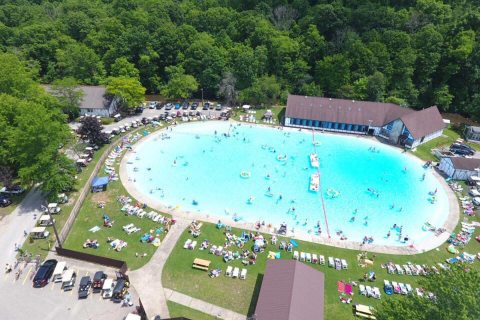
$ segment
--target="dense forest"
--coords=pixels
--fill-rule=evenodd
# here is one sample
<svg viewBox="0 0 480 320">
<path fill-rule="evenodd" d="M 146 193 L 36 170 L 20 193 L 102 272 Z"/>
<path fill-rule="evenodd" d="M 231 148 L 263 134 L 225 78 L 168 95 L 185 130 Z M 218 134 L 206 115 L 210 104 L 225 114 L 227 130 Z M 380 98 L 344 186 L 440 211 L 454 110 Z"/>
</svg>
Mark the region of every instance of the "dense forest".
<svg viewBox="0 0 480 320">
<path fill-rule="evenodd" d="M 199 96 L 201 91 L 209 98 L 219 97 L 254 103 L 270 103 L 278 99 L 284 102 L 288 93 L 394 102 L 419 108 L 437 104 L 444 112 L 456 112 L 480 119 L 480 46 L 477 40 L 480 29 L 480 0 L 338 0 L 334 1 L 320 0 L 90 0 L 2 0 L 0 7 L 0 50 L 14 53 L 29 66 L 41 82 L 48 83 L 71 76 L 84 84 L 98 84 L 108 77 L 138 77 L 147 92 Z"/>
</svg>

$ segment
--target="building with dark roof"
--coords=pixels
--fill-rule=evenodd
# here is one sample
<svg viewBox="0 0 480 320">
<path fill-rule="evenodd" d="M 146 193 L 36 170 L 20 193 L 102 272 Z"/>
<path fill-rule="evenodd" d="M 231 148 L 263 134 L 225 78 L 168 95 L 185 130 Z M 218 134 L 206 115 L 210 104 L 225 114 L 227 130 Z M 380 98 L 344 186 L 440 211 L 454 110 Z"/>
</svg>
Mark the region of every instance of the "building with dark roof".
<svg viewBox="0 0 480 320">
<path fill-rule="evenodd" d="M 289 95 L 285 117 L 285 125 L 295 127 L 348 133 L 378 135 L 395 144 L 413 148 L 432 139 L 442 135 L 445 126 L 442 118 L 436 106 L 418 111 L 391 103 L 385 103 L 316 97 Z"/>
<path fill-rule="evenodd" d="M 294 260 L 270 260 L 268 261 L 255 311 L 255 320 L 309 320 L 313 319 L 320 320 L 324 320 L 324 274 L 318 270 Z"/>
<path fill-rule="evenodd" d="M 439 169 L 443 172 L 448 176 L 455 180 L 468 180 L 472 176 L 477 175 L 478 177 L 480 170 L 480 159 L 476 158 L 452 157 L 443 157 L 440 162 Z"/>
</svg>

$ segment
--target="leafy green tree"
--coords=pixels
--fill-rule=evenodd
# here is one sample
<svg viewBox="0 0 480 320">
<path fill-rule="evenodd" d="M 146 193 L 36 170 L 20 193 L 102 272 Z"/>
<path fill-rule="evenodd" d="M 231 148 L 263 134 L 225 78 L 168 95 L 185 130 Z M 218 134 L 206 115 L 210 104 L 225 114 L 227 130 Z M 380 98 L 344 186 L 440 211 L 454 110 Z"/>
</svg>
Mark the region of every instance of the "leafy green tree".
<svg viewBox="0 0 480 320">
<path fill-rule="evenodd" d="M 138 80 L 134 78 L 122 77 L 109 77 L 106 81 L 106 91 L 108 95 L 117 100 L 119 109 L 128 110 L 137 107 L 144 101 L 145 89 Z"/>
<path fill-rule="evenodd" d="M 277 101 L 280 96 L 281 92 L 281 87 L 277 82 L 275 76 L 263 76 L 255 80 L 251 87 L 248 88 L 241 91 L 240 96 L 240 100 L 254 105 L 272 105 Z"/>
<path fill-rule="evenodd" d="M 382 101 L 385 94 L 386 86 L 386 80 L 384 75 L 380 72 L 376 71 L 375 73 L 367 78 L 366 91 L 367 99 L 371 101 Z"/>
<path fill-rule="evenodd" d="M 139 71 L 135 66 L 135 65 L 129 62 L 126 57 L 120 57 L 115 60 L 111 67 L 110 75 L 114 77 L 125 77 L 130 78 L 139 79 Z"/>
<path fill-rule="evenodd" d="M 386 299 L 378 309 L 375 315 L 378 320 L 408 319 L 413 320 L 448 319 L 456 319 L 463 320 L 480 318 L 480 305 L 478 302 L 480 291 L 477 284 L 480 280 L 480 273 L 476 269 L 466 265 L 453 266 L 450 270 L 443 271 L 439 274 L 426 277 L 420 280 L 420 284 L 426 292 L 430 292 L 434 294 L 434 298 L 430 299 L 414 295 L 407 298 L 409 299 Z"/>
<path fill-rule="evenodd" d="M 77 81 L 73 78 L 66 78 L 54 81 L 51 87 L 51 91 L 52 95 L 56 97 L 59 102 L 63 112 L 68 115 L 69 120 L 73 120 L 79 116 L 80 109 L 79 109 L 84 93 L 78 87 Z"/>
<path fill-rule="evenodd" d="M 321 60 L 317 62 L 315 72 L 316 76 L 315 77 L 317 81 L 320 85 L 325 91 L 325 93 L 333 97 L 337 91 L 344 85 L 348 84 L 350 80 L 350 67 L 351 63 L 344 55 L 340 54 L 336 54 L 334 55 L 328 56 Z"/>
<path fill-rule="evenodd" d="M 185 99 L 190 97 L 192 93 L 198 90 L 198 84 L 195 78 L 191 75 L 185 74 L 185 70 L 180 66 L 171 66 L 166 68 L 169 79 L 166 85 L 162 88 L 161 93 L 165 96 L 169 98 L 176 99 L 181 98 Z"/>
</svg>

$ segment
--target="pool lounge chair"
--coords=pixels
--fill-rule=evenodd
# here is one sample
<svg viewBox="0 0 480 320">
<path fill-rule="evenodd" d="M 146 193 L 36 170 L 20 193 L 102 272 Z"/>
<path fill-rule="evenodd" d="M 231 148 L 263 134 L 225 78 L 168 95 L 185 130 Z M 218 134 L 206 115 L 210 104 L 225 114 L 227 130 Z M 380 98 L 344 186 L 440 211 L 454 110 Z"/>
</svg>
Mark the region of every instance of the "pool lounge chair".
<svg viewBox="0 0 480 320">
<path fill-rule="evenodd" d="M 312 261 L 311 254 L 310 253 L 306 253 L 306 262 L 311 262 Z"/>
<path fill-rule="evenodd" d="M 219 256 L 223 254 L 223 246 L 218 246 L 215 251 L 215 255 Z"/>
<path fill-rule="evenodd" d="M 126 231 L 129 229 L 134 227 L 134 225 L 135 224 L 132 223 L 128 224 L 124 226 L 123 225 L 123 230 Z"/>
<path fill-rule="evenodd" d="M 141 210 L 138 214 L 137 212 L 137 217 L 142 218 L 145 216 L 146 212 L 143 210 Z"/>
<path fill-rule="evenodd" d="M 372 290 L 372 297 L 377 298 L 375 299 L 380 299 L 381 297 L 381 293 L 378 287 L 373 287 Z"/>
<path fill-rule="evenodd" d="M 395 265 L 397 273 L 401 275 L 405 274 L 404 273 L 404 271 L 400 265 L 397 264 Z"/>
<path fill-rule="evenodd" d="M 365 286 L 362 284 L 360 284 L 359 287 L 359 291 L 361 295 L 365 295 L 366 297 L 367 293 Z"/>
<path fill-rule="evenodd" d="M 372 297 L 374 293 L 372 287 L 368 286 L 366 286 L 366 290 L 367 294 L 368 297 Z"/>
<path fill-rule="evenodd" d="M 300 261 L 303 262 L 304 262 L 306 257 L 305 252 L 301 252 L 300 255 Z"/>
<path fill-rule="evenodd" d="M 385 279 L 384 282 L 384 290 L 387 295 L 391 295 L 395 292 L 392 291 L 394 291 L 393 287 L 388 280 Z"/>
<path fill-rule="evenodd" d="M 410 294 L 414 291 L 413 290 L 410 284 L 405 284 L 405 286 L 409 295 Z"/>
<path fill-rule="evenodd" d="M 409 263 L 408 264 L 409 268 L 411 271 L 412 275 L 419 275 L 419 271 L 417 269 L 413 264 Z"/>
<path fill-rule="evenodd" d="M 137 232 L 141 230 L 141 228 L 135 227 L 129 229 L 125 231 L 128 233 L 126 234 L 131 234 Z"/>
<path fill-rule="evenodd" d="M 340 270 L 342 269 L 342 265 L 340 260 L 339 258 L 335 258 L 335 268 L 336 270 Z"/>
<path fill-rule="evenodd" d="M 345 259 L 342 259 L 341 261 L 342 269 L 348 269 L 348 265 Z"/>
<path fill-rule="evenodd" d="M 415 266 L 417 270 L 420 275 L 424 275 L 425 273 L 424 269 L 419 265 L 418 264 L 416 265 Z"/>
<path fill-rule="evenodd" d="M 214 254 L 217 249 L 217 246 L 216 245 L 212 245 L 209 251 L 209 253 Z"/>
<path fill-rule="evenodd" d="M 320 255 L 319 258 L 319 262 L 321 265 L 325 265 L 325 257 L 322 255 Z"/>
<path fill-rule="evenodd" d="M 393 281 L 392 280 L 392 284 L 394 291 L 394 293 L 399 294 L 401 293 L 401 288 L 397 282 Z"/>
<path fill-rule="evenodd" d="M 404 265 L 402 266 L 405 271 L 405 274 L 410 275 L 412 275 L 412 271 L 410 269 L 408 265 Z"/>
<path fill-rule="evenodd" d="M 184 244 L 183 248 L 185 249 L 189 249 L 188 248 L 192 241 L 191 239 L 187 239 Z"/>
<path fill-rule="evenodd" d="M 414 289 L 416 290 L 416 294 L 421 297 L 422 297 L 424 296 L 423 289 L 419 288 Z"/>
<path fill-rule="evenodd" d="M 333 268 L 334 267 L 335 267 L 334 261 L 333 257 L 328 257 L 328 266 Z"/>
<path fill-rule="evenodd" d="M 238 278 L 239 276 L 240 271 L 238 267 L 235 267 L 233 271 L 232 276 L 234 278 Z"/>
<path fill-rule="evenodd" d="M 247 269 L 243 268 L 240 275 L 240 279 L 245 280 L 246 278 L 247 273 Z"/>
<path fill-rule="evenodd" d="M 227 267 L 226 271 L 225 276 L 229 277 L 233 277 L 232 276 L 233 267 L 231 266 L 227 266 Z"/>
<path fill-rule="evenodd" d="M 298 260 L 299 260 L 299 255 L 298 251 L 294 251 L 293 255 L 293 259 Z"/>
<path fill-rule="evenodd" d="M 437 267 L 436 266 L 432 266 L 431 269 L 435 274 L 439 274 L 440 273 Z"/>
<path fill-rule="evenodd" d="M 314 264 L 317 264 L 318 262 L 318 256 L 316 254 L 312 254 L 312 261 L 310 261 Z"/>
<path fill-rule="evenodd" d="M 188 248 L 190 250 L 194 250 L 197 244 L 197 241 L 193 241 L 192 244 L 191 242 Z"/>
<path fill-rule="evenodd" d="M 395 267 L 393 265 L 389 264 L 387 266 L 387 271 L 390 275 L 391 274 L 395 273 Z"/>
<path fill-rule="evenodd" d="M 399 284 L 401 290 L 401 294 L 404 295 L 408 294 L 408 291 L 405 285 L 406 284 L 400 283 Z"/>
</svg>

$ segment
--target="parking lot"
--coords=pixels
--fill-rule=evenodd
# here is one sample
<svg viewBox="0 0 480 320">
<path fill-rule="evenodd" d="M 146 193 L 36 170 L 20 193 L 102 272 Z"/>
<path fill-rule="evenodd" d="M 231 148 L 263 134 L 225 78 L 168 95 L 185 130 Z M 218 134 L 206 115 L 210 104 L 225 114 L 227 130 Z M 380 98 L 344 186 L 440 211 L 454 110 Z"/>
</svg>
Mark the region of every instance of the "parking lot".
<svg viewBox="0 0 480 320">
<path fill-rule="evenodd" d="M 86 299 L 78 300 L 78 287 L 81 277 L 88 275 L 93 278 L 94 271 L 103 270 L 111 278 L 115 278 L 114 270 L 70 259 L 67 263 L 68 267 L 76 272 L 77 278 L 73 290 L 64 292 L 61 288 L 61 282 L 55 283 L 51 282 L 43 288 L 33 288 L 32 284 L 35 268 L 33 262 L 26 265 L 22 262 L 17 268 L 24 268 L 18 280 L 15 275 L 16 269 L 9 273 L 3 273 L 0 282 L 0 301 L 1 319 L 36 319 L 103 319 L 107 320 L 122 319 L 130 312 L 135 311 L 135 305 L 138 305 L 138 296 L 133 287 L 129 289 L 134 306 L 125 306 L 121 303 L 115 303 L 108 299 L 103 299 L 100 293 L 90 293 Z M 66 259 L 56 258 L 61 262 Z"/>
</svg>

